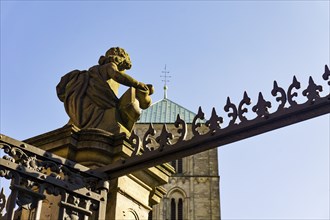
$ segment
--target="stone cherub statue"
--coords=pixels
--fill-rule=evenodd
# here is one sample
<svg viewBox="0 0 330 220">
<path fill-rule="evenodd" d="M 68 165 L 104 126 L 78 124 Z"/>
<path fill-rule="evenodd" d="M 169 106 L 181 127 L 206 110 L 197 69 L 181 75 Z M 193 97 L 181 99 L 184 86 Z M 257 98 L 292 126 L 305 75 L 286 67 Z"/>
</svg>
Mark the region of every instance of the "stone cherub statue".
<svg viewBox="0 0 330 220">
<path fill-rule="evenodd" d="M 152 85 L 141 83 L 125 73 L 125 70 L 130 69 L 132 65 L 128 54 L 122 48 L 117 47 L 108 49 L 105 55 L 100 57 L 99 64 L 92 67 L 86 71 L 73 70 L 62 77 L 60 83 L 56 86 L 58 98 L 64 103 L 65 109 L 70 118 L 69 123 L 81 128 L 99 128 L 113 133 L 130 132 L 135 123 L 138 119 L 141 113 L 141 109 L 145 109 L 150 106 L 151 102 L 150 96 L 154 90 Z M 119 98 L 117 97 L 119 84 L 122 84 L 131 87 Z"/>
</svg>

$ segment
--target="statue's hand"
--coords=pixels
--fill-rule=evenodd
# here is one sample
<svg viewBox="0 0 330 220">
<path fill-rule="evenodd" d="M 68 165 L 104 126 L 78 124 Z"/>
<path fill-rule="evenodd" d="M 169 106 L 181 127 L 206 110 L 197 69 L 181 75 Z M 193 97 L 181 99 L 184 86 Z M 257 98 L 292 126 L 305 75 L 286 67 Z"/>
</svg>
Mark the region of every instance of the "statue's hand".
<svg viewBox="0 0 330 220">
<path fill-rule="evenodd" d="M 149 89 L 147 85 L 141 82 L 139 82 L 136 88 L 144 91 L 149 91 Z"/>
<path fill-rule="evenodd" d="M 154 93 L 154 89 L 153 85 L 150 84 L 146 84 L 149 90 L 149 95 L 152 95 Z"/>
</svg>

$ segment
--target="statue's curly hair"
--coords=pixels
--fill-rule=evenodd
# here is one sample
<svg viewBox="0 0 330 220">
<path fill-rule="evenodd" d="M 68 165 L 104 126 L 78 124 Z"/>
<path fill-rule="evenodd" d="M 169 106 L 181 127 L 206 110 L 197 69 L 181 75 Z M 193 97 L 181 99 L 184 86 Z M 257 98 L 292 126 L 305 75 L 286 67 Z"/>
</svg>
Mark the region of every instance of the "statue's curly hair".
<svg viewBox="0 0 330 220">
<path fill-rule="evenodd" d="M 99 59 L 99 65 L 103 65 L 110 62 L 121 63 L 125 61 L 131 65 L 131 62 L 128 54 L 123 48 L 117 47 L 112 47 L 114 48 L 110 48 L 106 53 L 105 56 L 101 56 Z"/>
</svg>

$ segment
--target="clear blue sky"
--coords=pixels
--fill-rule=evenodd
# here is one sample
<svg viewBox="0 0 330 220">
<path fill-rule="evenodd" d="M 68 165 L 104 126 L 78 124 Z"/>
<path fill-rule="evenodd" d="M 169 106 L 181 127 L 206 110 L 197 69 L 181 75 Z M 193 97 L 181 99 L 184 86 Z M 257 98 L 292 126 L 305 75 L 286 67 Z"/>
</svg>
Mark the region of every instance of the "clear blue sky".
<svg viewBox="0 0 330 220">
<path fill-rule="evenodd" d="M 195 112 L 200 105 L 209 116 L 213 106 L 225 118 L 223 108 L 229 95 L 234 103 L 238 103 L 246 90 L 255 103 L 259 90 L 270 100 L 275 100 L 270 94 L 274 80 L 287 89 L 294 74 L 305 88 L 311 75 L 317 83 L 325 85 L 321 77 L 325 64 L 329 64 L 329 1 L 156 1 L 1 1 L 1 133 L 22 140 L 63 126 L 68 119 L 63 106 L 56 96 L 55 88 L 62 75 L 74 69 L 86 69 L 97 63 L 99 56 L 112 46 L 124 47 L 131 56 L 133 67 L 128 73 L 140 81 L 154 84 L 156 89 L 153 99 L 157 101 L 163 98 L 161 73 L 166 63 L 172 77 L 169 85 L 168 98 Z M 329 115 L 327 115 L 242 141 L 219 148 L 219 168 L 221 179 L 221 210 L 223 219 L 329 219 Z"/>
</svg>

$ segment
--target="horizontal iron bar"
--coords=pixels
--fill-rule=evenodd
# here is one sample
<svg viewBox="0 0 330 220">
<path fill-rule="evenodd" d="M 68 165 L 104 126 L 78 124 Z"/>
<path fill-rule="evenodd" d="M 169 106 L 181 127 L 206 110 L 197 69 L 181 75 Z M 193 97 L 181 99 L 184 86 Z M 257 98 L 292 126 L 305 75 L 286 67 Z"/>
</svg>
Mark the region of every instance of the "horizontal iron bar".
<svg viewBox="0 0 330 220">
<path fill-rule="evenodd" d="M 35 192 L 31 190 L 29 190 L 29 189 L 16 184 L 14 184 L 10 186 L 10 189 L 13 190 L 17 190 L 30 195 L 38 199 L 42 199 L 42 200 L 46 198 L 46 196 L 37 192 Z"/>
<path fill-rule="evenodd" d="M 211 134 L 194 136 L 191 140 L 186 140 L 176 143 L 172 146 L 166 146 L 162 151 L 156 150 L 137 156 L 133 156 L 124 160 L 118 161 L 112 164 L 96 169 L 95 172 L 104 172 L 108 174 L 110 179 L 126 175 L 135 171 L 154 166 L 155 164 L 159 164 L 171 161 L 205 151 L 214 148 L 218 147 L 264 133 L 283 127 L 303 121 L 330 113 L 330 96 L 313 101 L 315 102 L 313 103 L 298 104 L 289 108 L 284 108 L 274 113 L 270 114 L 267 118 L 263 117 L 258 118 L 226 128 L 217 130 Z"/>
<path fill-rule="evenodd" d="M 43 158 L 44 161 L 51 161 L 59 165 L 63 165 L 73 170 L 71 171 L 79 171 L 79 172 L 87 174 L 88 176 L 100 179 L 104 179 L 106 177 L 100 173 L 95 173 L 89 168 L 80 164 L 52 153 L 41 149 L 34 146 L 18 140 L 12 138 L 2 134 L 0 134 L 0 145 L 2 145 L 2 143 L 11 145 L 16 147 L 25 152 L 28 152 L 40 158 Z"/>
<path fill-rule="evenodd" d="M 86 198 L 91 199 L 96 201 L 100 201 L 104 197 L 103 196 L 99 194 L 89 190 L 85 187 L 81 186 L 77 186 L 72 184 L 67 181 L 64 181 L 48 175 L 39 172 L 28 168 L 5 159 L 0 158 L 0 168 L 6 169 L 11 171 L 12 172 L 16 172 L 28 179 L 37 181 L 42 184 L 47 183 L 55 187 L 58 187 L 68 192 L 71 192 Z"/>
</svg>

